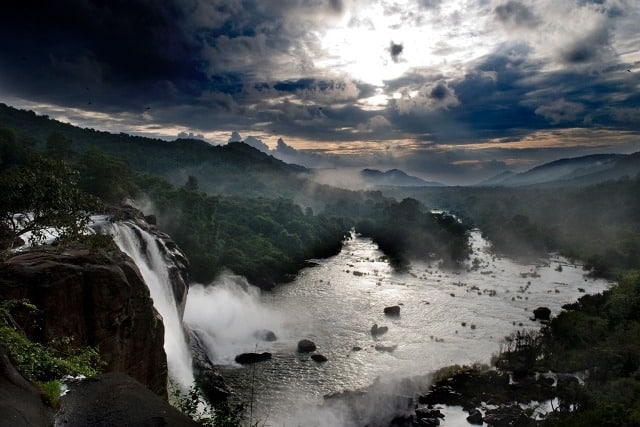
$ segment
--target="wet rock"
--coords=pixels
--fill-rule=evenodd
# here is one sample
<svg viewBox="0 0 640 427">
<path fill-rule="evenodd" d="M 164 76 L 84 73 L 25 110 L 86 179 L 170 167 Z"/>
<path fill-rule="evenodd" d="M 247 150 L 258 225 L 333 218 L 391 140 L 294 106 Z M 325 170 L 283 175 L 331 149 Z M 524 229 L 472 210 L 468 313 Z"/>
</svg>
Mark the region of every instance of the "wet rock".
<svg viewBox="0 0 640 427">
<path fill-rule="evenodd" d="M 303 339 L 298 342 L 297 348 L 298 352 L 303 353 L 308 353 L 312 352 L 316 350 L 316 344 L 312 341 L 308 339 Z"/>
<path fill-rule="evenodd" d="M 382 352 L 393 352 L 397 347 L 397 345 L 391 345 L 377 344 L 376 346 L 375 344 L 375 349 Z"/>
<path fill-rule="evenodd" d="M 380 326 L 380 327 L 376 324 L 374 324 L 371 329 L 371 333 L 373 336 L 377 336 L 382 335 L 388 332 L 388 327 L 386 326 Z"/>
<path fill-rule="evenodd" d="M 156 215 L 152 214 L 144 216 L 144 220 L 149 224 L 154 226 L 157 225 L 157 219 Z"/>
<path fill-rule="evenodd" d="M 277 340 L 277 336 L 276 335 L 273 331 L 267 329 L 263 329 L 255 332 L 254 332 L 253 336 L 257 339 L 263 341 L 272 342 Z"/>
<path fill-rule="evenodd" d="M 197 331 L 187 330 L 187 336 L 192 355 L 192 362 L 194 373 L 197 383 L 208 401 L 213 404 L 221 402 L 225 402 L 231 393 L 230 389 L 223 377 L 216 371 L 205 352 Z"/>
<path fill-rule="evenodd" d="M 483 425 L 484 420 L 482 414 L 478 409 L 474 409 L 469 412 L 469 416 L 466 419 L 470 424 L 475 425 Z"/>
<path fill-rule="evenodd" d="M 4 348 L 0 345 L 0 426 L 22 427 L 43 426 L 53 425 L 53 414 L 51 410 L 44 405 L 41 394 L 38 389 L 23 377 L 16 369 L 11 362 Z"/>
<path fill-rule="evenodd" d="M 539 307 L 532 311 L 533 312 L 535 319 L 548 321 L 550 318 L 551 311 L 549 308 L 545 307 Z"/>
<path fill-rule="evenodd" d="M 385 307 L 384 310 L 384 314 L 388 316 L 395 317 L 396 317 L 400 315 L 400 307 L 399 305 L 395 305 L 393 306 Z"/>
<path fill-rule="evenodd" d="M 150 391 L 141 384 L 130 377 L 121 373 L 113 373 L 103 374 L 81 381 L 70 384 L 69 392 L 61 398 L 59 410 L 55 417 L 55 425 L 69 427 L 100 426 L 159 426 L 194 427 L 199 425 L 173 407 L 165 400 Z"/>
<path fill-rule="evenodd" d="M 272 359 L 272 354 L 268 352 L 264 352 L 262 353 L 243 353 L 235 357 L 236 363 L 243 364 L 250 364 L 262 362 L 268 360 Z"/>
<path fill-rule="evenodd" d="M 161 317 L 154 308 L 149 291 L 133 261 L 124 253 L 67 249 L 63 252 L 37 251 L 24 253 L 13 257 L 0 266 L 0 300 L 17 299 L 27 299 L 39 307 L 36 315 L 16 315 L 15 319 L 27 336 L 33 341 L 47 342 L 60 337 L 69 337 L 76 346 L 91 346 L 97 348 L 102 359 L 106 362 L 105 371 L 125 372 L 159 395 L 166 396 L 167 370 L 166 355 L 164 349 L 164 328 Z"/>
<path fill-rule="evenodd" d="M 311 359 L 315 361 L 315 362 L 322 363 L 327 362 L 328 360 L 324 355 L 320 354 L 313 354 L 312 356 L 311 354 Z"/>
</svg>

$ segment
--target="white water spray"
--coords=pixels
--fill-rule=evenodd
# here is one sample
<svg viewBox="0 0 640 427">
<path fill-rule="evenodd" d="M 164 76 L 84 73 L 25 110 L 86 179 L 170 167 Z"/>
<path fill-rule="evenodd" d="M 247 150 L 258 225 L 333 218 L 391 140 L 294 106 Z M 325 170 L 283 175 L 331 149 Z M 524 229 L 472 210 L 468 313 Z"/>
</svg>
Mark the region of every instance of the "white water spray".
<svg viewBox="0 0 640 427">
<path fill-rule="evenodd" d="M 184 392 L 191 387 L 194 381 L 193 375 L 191 354 L 187 344 L 181 318 L 179 314 L 165 259 L 158 246 L 159 242 L 155 237 L 131 222 L 112 224 L 112 231 L 114 240 L 120 249 L 132 258 L 140 271 L 148 287 L 155 307 L 162 317 L 165 329 L 164 346 L 167 358 L 169 377 L 179 385 Z"/>
</svg>

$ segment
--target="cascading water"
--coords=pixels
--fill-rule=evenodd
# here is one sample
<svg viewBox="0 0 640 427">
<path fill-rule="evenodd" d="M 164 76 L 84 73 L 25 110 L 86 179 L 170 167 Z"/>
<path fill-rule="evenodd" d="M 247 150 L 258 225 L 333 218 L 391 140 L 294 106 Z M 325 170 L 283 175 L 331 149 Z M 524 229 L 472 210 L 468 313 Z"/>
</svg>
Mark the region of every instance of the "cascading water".
<svg viewBox="0 0 640 427">
<path fill-rule="evenodd" d="M 133 259 L 149 289 L 155 307 L 162 317 L 165 329 L 165 337 L 164 347 L 167 357 L 169 377 L 178 384 L 183 391 L 191 387 L 194 381 L 192 369 L 192 360 L 191 353 L 186 340 L 181 317 L 176 302 L 165 257 L 158 246 L 164 244 L 147 231 L 130 221 L 111 224 L 111 232 L 118 247 Z"/>
</svg>

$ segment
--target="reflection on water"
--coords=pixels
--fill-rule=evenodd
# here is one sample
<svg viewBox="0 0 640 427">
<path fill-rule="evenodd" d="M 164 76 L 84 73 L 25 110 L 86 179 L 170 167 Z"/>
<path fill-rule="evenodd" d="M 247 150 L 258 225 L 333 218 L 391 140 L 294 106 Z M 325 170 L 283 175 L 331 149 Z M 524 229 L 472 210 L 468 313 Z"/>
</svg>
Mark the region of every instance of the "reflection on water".
<svg viewBox="0 0 640 427">
<path fill-rule="evenodd" d="M 253 401 L 252 412 L 270 425 L 346 425 L 340 418 L 327 421 L 328 414 L 319 415 L 324 421 L 315 420 L 308 406 L 320 401 L 323 395 L 366 387 L 378 380 L 426 374 L 446 365 L 479 362 L 488 363 L 492 354 L 498 351 L 501 339 L 517 328 L 536 328 L 540 325 L 531 319 L 533 309 L 544 305 L 556 314 L 563 304 L 576 300 L 584 292 L 595 293 L 607 288 L 607 282 L 584 277 L 582 269 L 563 258 L 553 257 L 541 264 L 523 265 L 506 258 L 493 257 L 478 230 L 471 235 L 473 253 L 467 268 L 457 271 L 443 270 L 435 264 L 413 263 L 407 272 L 395 272 L 384 259 L 383 255 L 369 239 L 355 237 L 347 241 L 341 253 L 335 257 L 317 261 L 317 266 L 303 270 L 295 281 L 265 293 L 243 290 L 240 278 L 226 276 L 220 280 L 227 283 L 215 286 L 221 291 L 205 294 L 202 290 L 190 293 L 185 316 L 188 323 L 208 338 L 210 359 L 221 366 L 223 374 L 241 397 Z M 234 365 L 232 353 L 270 351 L 273 355 L 273 360 L 246 367 Z M 312 339 L 329 362 L 320 364 L 296 352 L 297 341 L 303 338 Z M 279 339 L 274 342 L 258 341 L 253 335 L 256 329 L 272 329 Z M 384 307 L 400 304 L 400 317 L 385 317 Z M 388 327 L 388 332 L 373 337 L 370 330 L 374 324 Z M 213 313 L 227 313 L 224 317 L 198 316 L 204 310 Z M 251 328 L 238 328 L 237 323 L 250 322 Z M 241 297 L 243 304 L 233 304 Z M 310 417 L 302 420 L 301 412 Z M 231 339 L 233 345 L 224 344 Z"/>
</svg>

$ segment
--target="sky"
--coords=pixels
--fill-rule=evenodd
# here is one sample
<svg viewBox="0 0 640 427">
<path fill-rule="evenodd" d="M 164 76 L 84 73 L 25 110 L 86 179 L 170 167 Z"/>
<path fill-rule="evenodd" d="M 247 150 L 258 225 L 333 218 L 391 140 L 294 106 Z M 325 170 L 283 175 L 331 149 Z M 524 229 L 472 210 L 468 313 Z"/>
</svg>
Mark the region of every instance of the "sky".
<svg viewBox="0 0 640 427">
<path fill-rule="evenodd" d="M 174 0 L 65 0 L 47 1 L 23 0 L 3 6 L 0 15 L 0 102 L 84 127 L 165 138 L 197 137 L 219 145 L 239 138 L 284 160 L 318 168 L 397 168 L 425 179 L 454 184 L 472 183 L 508 170 L 521 171 L 554 159 L 609 152 L 628 153 L 640 150 L 640 3 L 636 0 Z"/>
</svg>

